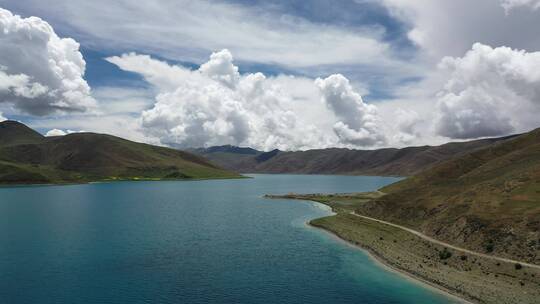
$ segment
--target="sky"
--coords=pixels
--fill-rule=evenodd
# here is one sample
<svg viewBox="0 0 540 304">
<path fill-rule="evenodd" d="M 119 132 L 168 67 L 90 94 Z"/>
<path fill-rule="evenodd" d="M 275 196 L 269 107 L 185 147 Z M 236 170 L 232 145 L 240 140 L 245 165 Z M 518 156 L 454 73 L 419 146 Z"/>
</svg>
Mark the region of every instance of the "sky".
<svg viewBox="0 0 540 304">
<path fill-rule="evenodd" d="M 149 0 L 136 2 L 127 0 L 0 0 L 0 119 L 18 120 L 49 136 L 60 136 L 74 132 L 107 133 L 142 142 L 179 148 L 202 147 L 229 144 L 267 150 L 300 150 L 331 147 L 362 149 L 430 145 L 526 132 L 540 126 L 540 0 L 340 0 L 283 0 L 279 1 L 259 0 Z"/>
</svg>

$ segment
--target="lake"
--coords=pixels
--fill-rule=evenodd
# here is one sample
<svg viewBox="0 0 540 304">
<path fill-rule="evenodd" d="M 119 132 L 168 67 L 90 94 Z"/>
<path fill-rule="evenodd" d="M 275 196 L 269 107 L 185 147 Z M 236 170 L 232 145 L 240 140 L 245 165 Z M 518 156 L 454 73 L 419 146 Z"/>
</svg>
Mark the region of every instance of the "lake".
<svg viewBox="0 0 540 304">
<path fill-rule="evenodd" d="M 311 202 L 263 199 L 262 194 L 272 194 L 325 192 L 330 193 L 374 190 L 398 179 L 385 177 L 304 175 L 252 175 L 252 179 L 194 181 L 124 182 L 61 186 L 40 186 L 0 188 L 0 303 L 12 304 L 27 303 L 335 303 L 450 303 L 454 301 L 440 293 L 383 268 L 365 253 L 326 233 L 305 225 L 308 220 L 330 214 L 327 208 Z"/>
</svg>

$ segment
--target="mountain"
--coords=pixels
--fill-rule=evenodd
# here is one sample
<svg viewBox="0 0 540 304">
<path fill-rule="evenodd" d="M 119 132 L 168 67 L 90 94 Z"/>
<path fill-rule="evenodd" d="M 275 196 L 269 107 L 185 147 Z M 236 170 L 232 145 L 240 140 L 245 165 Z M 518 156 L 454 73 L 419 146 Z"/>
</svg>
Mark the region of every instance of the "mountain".
<svg viewBox="0 0 540 304">
<path fill-rule="evenodd" d="M 87 133 L 78 133 L 55 137 L 45 137 L 21 123 L 13 121 L 0 122 L 0 183 L 63 183 L 114 180 L 193 179 L 204 178 L 223 178 L 236 177 L 240 175 L 225 170 L 194 154 L 173 149 L 134 142 L 113 136 L 101 134 Z"/>
<path fill-rule="evenodd" d="M 192 151 L 227 169 L 247 173 L 285 173 L 318 174 L 375 175 L 387 175 L 410 176 L 428 167 L 452 157 L 510 139 L 511 137 L 485 139 L 466 142 L 450 143 L 439 146 L 432 146 L 410 147 L 400 149 L 392 148 L 373 150 L 355 150 L 340 148 L 318 149 L 314 150 L 287 152 L 276 150 L 264 152 L 248 148 L 241 148 L 229 146 L 212 147 L 205 149 L 193 149 Z"/>
<path fill-rule="evenodd" d="M 362 205 L 357 212 L 366 215 L 412 227 L 438 239 L 477 251 L 524 260 L 539 264 L 540 260 L 540 128 L 531 132 L 452 158 L 416 175 L 381 189 L 386 195 L 376 200 Z"/>
<path fill-rule="evenodd" d="M 43 135 L 24 125 L 18 122 L 14 121 L 7 120 L 7 121 L 0 122 L 0 146 L 9 145 L 21 144 L 28 143 L 35 143 L 40 141 L 43 139 Z"/>
<path fill-rule="evenodd" d="M 251 148 L 245 148 L 228 145 L 223 146 L 216 146 L 208 148 L 189 149 L 188 151 L 205 158 L 225 169 L 238 172 L 255 172 L 250 170 L 253 165 L 249 164 L 254 160 L 256 156 L 263 153 Z"/>
</svg>

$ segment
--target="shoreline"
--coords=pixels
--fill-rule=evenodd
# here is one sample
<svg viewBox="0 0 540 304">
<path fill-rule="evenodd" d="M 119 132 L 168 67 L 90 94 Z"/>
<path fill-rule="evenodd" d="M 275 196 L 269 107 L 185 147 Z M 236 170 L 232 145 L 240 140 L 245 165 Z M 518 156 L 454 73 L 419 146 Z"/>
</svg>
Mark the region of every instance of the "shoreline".
<svg viewBox="0 0 540 304">
<path fill-rule="evenodd" d="M 0 183 L 0 188 L 8 188 L 31 187 L 38 187 L 61 186 L 69 186 L 82 185 L 101 184 L 115 183 L 130 182 L 168 182 L 166 181 L 173 182 L 179 181 L 182 182 L 187 182 L 191 181 L 194 182 L 198 181 L 215 180 L 245 179 L 249 179 L 253 177 L 242 175 L 238 176 L 228 177 L 211 177 L 195 178 L 173 179 L 118 179 L 102 180 L 90 181 L 70 182 L 48 183 Z"/>
<path fill-rule="evenodd" d="M 451 290 L 407 271 L 396 266 L 391 263 L 380 254 L 371 249 L 358 244 L 353 243 L 343 238 L 333 231 L 311 224 L 311 220 L 306 222 L 306 226 L 326 234 L 340 242 L 344 243 L 346 245 L 362 251 L 373 261 L 381 267 L 388 271 L 395 273 L 412 282 L 457 301 L 457 303 L 472 304 L 476 304 L 466 297 L 466 296 Z M 324 205 L 324 204 L 316 202 L 315 203 Z"/>
<path fill-rule="evenodd" d="M 380 195 L 377 191 L 352 194 L 306 194 L 264 195 L 270 199 L 299 200 L 314 206 L 324 206 L 332 211 L 327 215 L 308 220 L 304 223 L 311 228 L 316 228 L 349 246 L 362 250 L 375 262 L 386 269 L 448 297 L 450 302 L 475 304 L 492 303 L 536 303 L 540 293 L 540 271 L 536 268 L 509 261 L 487 258 L 474 252 L 464 252 L 454 248 L 449 244 L 440 244 L 412 233 L 405 229 L 371 219 L 355 216 L 354 212 L 355 204 L 370 200 Z"/>
<path fill-rule="evenodd" d="M 380 177 L 384 177 L 404 179 L 410 176 L 405 175 L 389 174 L 364 174 L 360 172 L 348 173 L 311 173 L 293 172 L 289 173 L 285 172 L 278 173 L 272 172 L 247 172 L 237 171 L 241 174 L 262 175 L 299 175 L 328 176 L 345 176 L 349 177 L 351 176 Z"/>
<path fill-rule="evenodd" d="M 386 259 L 382 255 L 370 248 L 352 242 L 343 238 L 334 231 L 312 224 L 312 221 L 320 218 L 315 218 L 305 222 L 306 226 L 312 229 L 314 229 L 326 234 L 340 242 L 346 245 L 362 251 L 373 261 L 381 267 L 388 271 L 395 273 L 410 281 L 420 285 L 433 291 L 455 300 L 459 303 L 470 304 L 475 304 L 472 299 L 468 299 L 468 297 L 456 291 L 437 284 L 419 276 L 398 267 Z M 336 211 L 331 206 L 314 200 L 304 200 L 304 202 L 316 205 L 320 208 L 328 209 L 329 213 L 328 217 L 337 215 Z"/>
</svg>

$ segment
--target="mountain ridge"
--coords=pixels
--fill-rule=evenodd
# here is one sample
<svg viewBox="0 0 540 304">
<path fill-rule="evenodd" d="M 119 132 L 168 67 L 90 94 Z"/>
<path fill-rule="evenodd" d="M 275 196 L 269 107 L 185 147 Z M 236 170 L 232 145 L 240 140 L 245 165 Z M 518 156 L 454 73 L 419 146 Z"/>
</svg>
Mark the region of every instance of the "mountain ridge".
<svg viewBox="0 0 540 304">
<path fill-rule="evenodd" d="M 225 170 L 217 166 L 200 156 L 174 149 L 134 142 L 110 135 L 93 133 L 74 133 L 63 136 L 45 137 L 21 123 L 13 121 L 0 122 L 0 183 L 27 183 L 31 184 L 42 183 L 70 183 L 113 180 L 146 180 L 220 178 L 239 177 L 239 175 Z"/>
<path fill-rule="evenodd" d="M 254 150 L 256 154 L 241 154 L 235 153 L 235 146 L 221 146 L 206 148 L 190 149 L 191 152 L 198 154 L 227 169 L 243 173 L 274 173 L 323 174 L 368 175 L 411 176 L 433 165 L 461 154 L 485 147 L 497 142 L 507 140 L 519 135 L 511 135 L 498 138 L 491 138 L 462 142 L 452 142 L 437 146 L 420 146 L 400 148 L 387 148 L 372 150 L 358 150 L 343 148 L 316 149 L 303 151 L 286 151 L 274 150 L 267 152 L 260 151 L 250 148 L 237 148 Z"/>
</svg>

